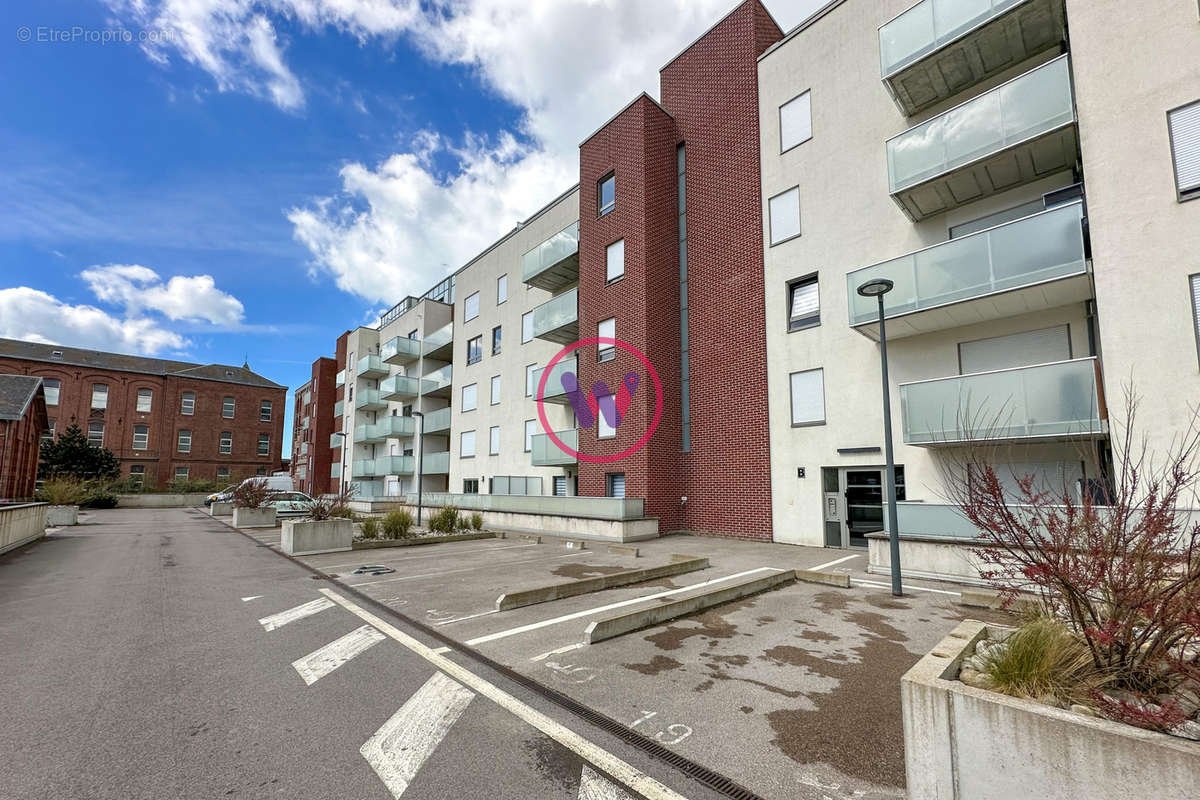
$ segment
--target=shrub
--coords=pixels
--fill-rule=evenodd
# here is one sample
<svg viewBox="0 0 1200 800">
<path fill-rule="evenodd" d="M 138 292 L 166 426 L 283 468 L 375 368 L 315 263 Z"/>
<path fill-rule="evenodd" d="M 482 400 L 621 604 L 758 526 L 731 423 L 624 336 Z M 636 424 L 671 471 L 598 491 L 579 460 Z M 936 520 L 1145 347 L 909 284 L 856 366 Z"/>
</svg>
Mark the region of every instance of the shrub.
<svg viewBox="0 0 1200 800">
<path fill-rule="evenodd" d="M 211 480 L 199 478 L 177 478 L 167 482 L 167 490 L 172 493 L 186 494 L 193 493 L 200 493 L 209 494 L 222 490 L 226 484 Z"/>
<path fill-rule="evenodd" d="M 980 660 L 986 673 L 992 677 L 999 691 L 1016 697 L 1039 698 L 1049 696 L 1063 704 L 1085 702 L 1108 681 L 1106 676 L 1096 668 L 1086 644 L 1060 621 L 1044 616 L 1027 622 L 1011 635 L 1004 644 L 992 648 Z"/>
<path fill-rule="evenodd" d="M 102 447 L 94 447 L 88 441 L 86 435 L 78 426 L 73 424 L 55 438 L 40 443 L 38 475 L 44 479 L 66 476 L 82 479 L 113 479 L 120 475 L 119 461 L 112 452 Z"/>
<path fill-rule="evenodd" d="M 405 510 L 396 510 L 386 514 L 383 519 L 382 528 L 386 538 L 393 539 L 402 539 L 409 538 L 412 534 L 413 518 L 411 513 Z"/>
<path fill-rule="evenodd" d="M 473 530 L 478 531 L 482 529 L 483 521 L 482 513 L 476 512 L 470 516 L 470 526 Z"/>
<path fill-rule="evenodd" d="M 87 494 L 79 504 L 82 508 L 97 509 L 109 509 L 117 507 L 118 503 L 118 497 L 106 489 L 94 489 Z"/>
<path fill-rule="evenodd" d="M 61 477 L 45 481 L 37 496 L 39 500 L 56 505 L 80 505 L 88 495 L 88 491 L 84 482 L 70 477 Z"/>
<path fill-rule="evenodd" d="M 266 479 L 244 481 L 236 486 L 231 493 L 231 499 L 234 506 L 241 508 L 261 508 L 273 497 L 274 491 L 269 488 Z"/>
<path fill-rule="evenodd" d="M 459 527 L 459 520 L 458 509 L 453 506 L 446 506 L 430 516 L 429 529 L 435 532 L 447 534 L 453 534 Z"/>
<path fill-rule="evenodd" d="M 375 539 L 379 536 L 380 526 L 379 521 L 373 517 L 368 517 L 363 522 L 361 528 L 361 534 L 364 539 Z"/>
</svg>

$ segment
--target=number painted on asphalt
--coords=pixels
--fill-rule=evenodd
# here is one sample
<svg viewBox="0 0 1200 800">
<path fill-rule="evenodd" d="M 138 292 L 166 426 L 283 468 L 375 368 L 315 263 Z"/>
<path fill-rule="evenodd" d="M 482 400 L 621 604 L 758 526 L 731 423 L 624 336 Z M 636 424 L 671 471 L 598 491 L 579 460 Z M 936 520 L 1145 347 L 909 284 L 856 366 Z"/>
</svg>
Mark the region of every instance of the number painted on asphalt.
<svg viewBox="0 0 1200 800">
<path fill-rule="evenodd" d="M 437 609 L 429 609 L 426 613 L 431 622 L 442 622 L 454 619 L 460 615 L 456 612 L 444 611 L 440 611 Z"/>
<path fill-rule="evenodd" d="M 666 729 L 660 730 L 654 734 L 654 738 L 662 744 L 671 745 L 677 744 L 692 735 L 693 729 L 689 726 L 679 723 L 667 724 Z M 657 711 L 643 711 L 643 716 L 630 724 L 630 728 L 635 728 L 640 724 L 648 721 L 659 715 Z"/>
<path fill-rule="evenodd" d="M 591 668 L 566 664 L 561 664 L 548 660 L 544 665 L 552 671 L 552 675 L 558 680 L 569 683 L 578 684 L 589 682 L 599 675 L 599 671 Z"/>
</svg>

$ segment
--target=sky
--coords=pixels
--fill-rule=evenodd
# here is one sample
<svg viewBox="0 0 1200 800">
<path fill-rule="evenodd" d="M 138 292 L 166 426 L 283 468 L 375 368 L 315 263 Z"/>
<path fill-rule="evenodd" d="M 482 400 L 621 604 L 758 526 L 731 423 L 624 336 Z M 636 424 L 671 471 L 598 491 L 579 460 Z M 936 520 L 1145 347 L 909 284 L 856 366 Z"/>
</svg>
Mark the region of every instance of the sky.
<svg viewBox="0 0 1200 800">
<path fill-rule="evenodd" d="M 577 144 L 642 90 L 657 96 L 657 71 L 663 64 L 734 6 L 733 0 L 44 0 L 0 5 L 0 336 L 209 363 L 240 363 L 291 389 L 307 381 L 314 358 L 333 354 L 335 339 L 345 329 L 368 323 L 408 294 L 420 294 L 578 180 Z M 786 32 L 826 0 L 769 0 L 766 5 Z M 290 453 L 290 396 L 283 453 Z"/>
</svg>

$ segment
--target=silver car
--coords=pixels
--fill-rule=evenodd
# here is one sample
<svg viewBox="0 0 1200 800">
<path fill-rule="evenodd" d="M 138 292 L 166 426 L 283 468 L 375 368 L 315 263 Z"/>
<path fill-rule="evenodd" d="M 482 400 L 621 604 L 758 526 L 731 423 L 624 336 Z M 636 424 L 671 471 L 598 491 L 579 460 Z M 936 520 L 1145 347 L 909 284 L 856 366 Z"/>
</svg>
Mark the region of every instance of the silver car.
<svg viewBox="0 0 1200 800">
<path fill-rule="evenodd" d="M 307 514 L 310 506 L 315 500 L 302 492 L 291 492 L 279 492 L 273 495 L 266 505 L 276 508 L 277 517 L 294 516 L 302 516 Z"/>
</svg>

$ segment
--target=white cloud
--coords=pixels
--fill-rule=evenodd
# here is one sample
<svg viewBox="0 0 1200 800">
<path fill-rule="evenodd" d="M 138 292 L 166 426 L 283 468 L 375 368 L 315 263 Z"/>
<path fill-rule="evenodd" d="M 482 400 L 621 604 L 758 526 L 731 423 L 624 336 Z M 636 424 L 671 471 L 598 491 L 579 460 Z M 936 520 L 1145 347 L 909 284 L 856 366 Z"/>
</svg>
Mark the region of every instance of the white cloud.
<svg viewBox="0 0 1200 800">
<path fill-rule="evenodd" d="M 0 336 L 48 343 L 73 345 L 111 351 L 143 353 L 153 355 L 166 350 L 178 351 L 189 343 L 183 337 L 162 327 L 155 321 L 142 317 L 121 319 L 93 306 L 67 304 L 44 292 L 27 287 L 0 289 Z"/>
<path fill-rule="evenodd" d="M 158 273 L 146 266 L 109 264 L 105 266 L 94 266 L 81 272 L 81 276 L 100 301 L 122 306 L 128 315 L 136 315 L 146 311 L 156 311 L 173 321 L 184 320 L 202 321 L 225 327 L 239 326 L 244 319 L 244 305 L 234 297 L 216 288 L 214 280 L 210 275 L 191 276 L 174 276 L 164 283 Z"/>
</svg>

